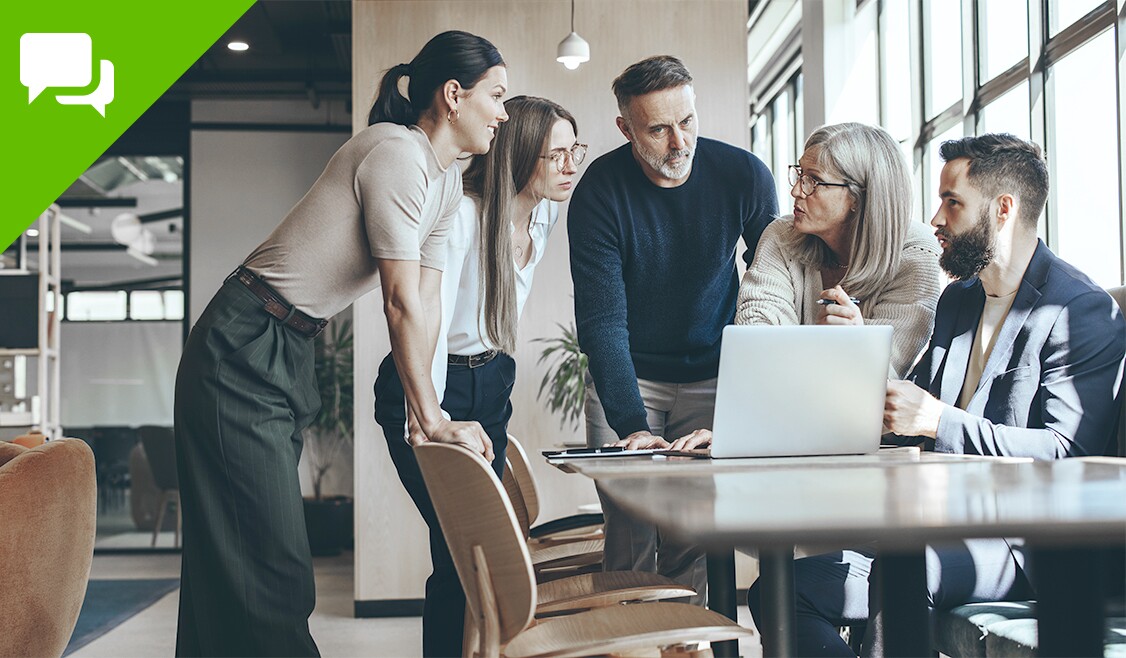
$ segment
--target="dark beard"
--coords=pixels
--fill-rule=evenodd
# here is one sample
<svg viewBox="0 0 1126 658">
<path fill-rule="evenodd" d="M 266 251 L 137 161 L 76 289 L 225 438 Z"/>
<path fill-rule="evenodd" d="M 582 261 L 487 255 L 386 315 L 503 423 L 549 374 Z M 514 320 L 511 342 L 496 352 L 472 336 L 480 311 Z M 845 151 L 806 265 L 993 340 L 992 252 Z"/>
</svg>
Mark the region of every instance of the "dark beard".
<svg viewBox="0 0 1126 658">
<path fill-rule="evenodd" d="M 993 261 L 996 244 L 996 236 L 989 220 L 989 210 L 986 206 L 974 227 L 964 233 L 956 235 L 942 232 L 947 242 L 947 246 L 940 258 L 940 266 L 955 280 L 966 280 L 976 275 Z"/>
</svg>

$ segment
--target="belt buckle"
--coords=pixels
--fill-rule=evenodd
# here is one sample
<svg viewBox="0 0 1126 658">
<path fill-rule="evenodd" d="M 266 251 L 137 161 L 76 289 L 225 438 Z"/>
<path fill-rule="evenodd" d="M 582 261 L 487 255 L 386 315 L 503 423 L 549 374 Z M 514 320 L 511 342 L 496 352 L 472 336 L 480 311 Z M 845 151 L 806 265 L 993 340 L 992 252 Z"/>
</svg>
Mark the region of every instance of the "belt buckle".
<svg viewBox="0 0 1126 658">
<path fill-rule="evenodd" d="M 468 367 L 472 369 L 487 364 L 495 355 L 495 351 L 487 351 L 479 354 L 468 356 Z"/>
</svg>

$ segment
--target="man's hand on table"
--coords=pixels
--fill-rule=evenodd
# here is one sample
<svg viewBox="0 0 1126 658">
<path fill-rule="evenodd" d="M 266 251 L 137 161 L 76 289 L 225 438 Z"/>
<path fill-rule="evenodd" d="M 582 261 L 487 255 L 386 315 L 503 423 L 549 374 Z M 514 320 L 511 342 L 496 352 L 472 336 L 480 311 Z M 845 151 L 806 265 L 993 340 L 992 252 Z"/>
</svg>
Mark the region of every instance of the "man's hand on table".
<svg viewBox="0 0 1126 658">
<path fill-rule="evenodd" d="M 677 450 L 684 451 L 709 447 L 712 440 L 712 432 L 707 429 L 699 429 L 674 441 L 670 446 L 672 450 Z"/>
<path fill-rule="evenodd" d="M 888 380 L 883 423 L 885 430 L 900 436 L 920 436 L 935 438 L 942 413 L 946 405 L 912 382 L 897 380 Z"/>
<path fill-rule="evenodd" d="M 627 450 L 654 449 L 667 449 L 671 445 L 661 437 L 653 435 L 648 431 L 642 430 L 631 434 L 619 441 L 609 445 L 615 447 L 621 447 Z"/>
</svg>

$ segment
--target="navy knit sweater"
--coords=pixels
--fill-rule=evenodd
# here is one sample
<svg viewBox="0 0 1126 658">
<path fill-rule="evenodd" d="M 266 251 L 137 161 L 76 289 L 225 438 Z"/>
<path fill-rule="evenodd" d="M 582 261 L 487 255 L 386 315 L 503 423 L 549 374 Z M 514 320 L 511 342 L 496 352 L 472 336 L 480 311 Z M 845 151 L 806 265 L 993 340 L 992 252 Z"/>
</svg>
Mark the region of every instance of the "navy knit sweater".
<svg viewBox="0 0 1126 658">
<path fill-rule="evenodd" d="M 689 178 L 677 188 L 660 188 L 648 180 L 635 160 L 628 143 L 591 163 L 575 190 L 568 212 L 568 229 L 579 345 L 589 358 L 589 369 L 610 425 L 620 437 L 649 428 L 636 378 L 680 384 L 717 377 L 722 328 L 733 321 L 738 287 L 735 250 L 741 236 L 747 247 L 745 261 L 751 263 L 761 231 L 779 213 L 774 181 L 767 167 L 755 156 L 742 149 L 700 137 Z"/>
</svg>

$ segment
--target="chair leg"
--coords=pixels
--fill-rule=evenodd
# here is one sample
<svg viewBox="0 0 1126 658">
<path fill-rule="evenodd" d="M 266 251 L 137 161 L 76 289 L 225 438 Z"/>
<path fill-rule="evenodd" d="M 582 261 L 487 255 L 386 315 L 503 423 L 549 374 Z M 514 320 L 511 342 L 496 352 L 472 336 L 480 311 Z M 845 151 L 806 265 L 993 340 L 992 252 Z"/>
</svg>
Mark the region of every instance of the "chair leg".
<svg viewBox="0 0 1126 658">
<path fill-rule="evenodd" d="M 162 527 L 165 511 L 168 501 L 168 492 L 162 492 L 160 504 L 151 542 L 151 546 L 155 547 L 159 533 Z"/>
<path fill-rule="evenodd" d="M 479 634 L 477 625 L 478 621 L 467 601 L 465 608 L 462 655 L 468 657 L 475 657 L 480 655 L 480 644 L 481 638 Z"/>
</svg>

